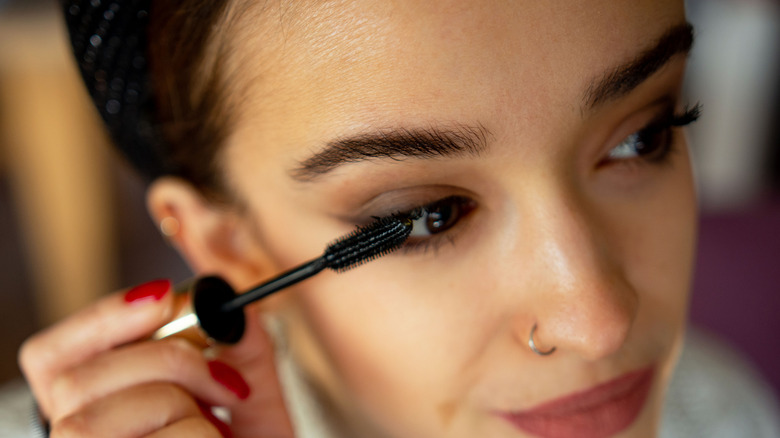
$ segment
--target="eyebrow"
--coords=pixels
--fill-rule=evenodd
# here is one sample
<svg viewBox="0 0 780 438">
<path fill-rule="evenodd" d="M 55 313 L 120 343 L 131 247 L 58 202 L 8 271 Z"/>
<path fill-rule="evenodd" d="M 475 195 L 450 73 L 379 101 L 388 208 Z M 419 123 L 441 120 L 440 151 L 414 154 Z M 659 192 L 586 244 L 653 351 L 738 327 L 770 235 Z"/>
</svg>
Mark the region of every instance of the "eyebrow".
<svg viewBox="0 0 780 438">
<path fill-rule="evenodd" d="M 303 182 L 310 182 L 342 165 L 376 159 L 385 159 L 401 161 L 405 158 L 423 158 L 427 159 L 466 156 L 478 156 L 487 149 L 491 132 L 480 124 L 472 125 L 453 124 L 444 127 L 406 128 L 385 129 L 332 140 L 319 151 L 296 165 L 290 172 L 293 179 Z M 693 26 L 687 22 L 670 28 L 651 48 L 645 50 L 632 60 L 608 71 L 599 78 L 591 81 L 583 96 L 583 104 L 590 109 L 619 98 L 629 93 L 669 62 L 676 54 L 688 54 L 693 44 Z"/>
<path fill-rule="evenodd" d="M 464 156 L 478 156 L 487 149 L 490 132 L 481 124 L 471 125 L 456 124 L 443 127 L 434 126 L 412 129 L 388 129 L 342 138 L 338 138 L 330 142 L 320 151 L 303 161 L 290 172 L 294 179 L 305 182 L 311 181 L 343 164 L 359 162 L 372 159 L 386 159 L 401 161 L 405 158 L 423 158 L 427 159 Z"/>
<path fill-rule="evenodd" d="M 694 37 L 693 26 L 687 22 L 671 28 L 659 39 L 655 45 L 639 54 L 636 58 L 609 71 L 597 80 L 593 80 L 588 87 L 583 97 L 583 102 L 587 108 L 592 109 L 609 101 L 614 100 L 626 95 L 664 66 L 676 55 L 689 53 L 693 45 Z"/>
</svg>

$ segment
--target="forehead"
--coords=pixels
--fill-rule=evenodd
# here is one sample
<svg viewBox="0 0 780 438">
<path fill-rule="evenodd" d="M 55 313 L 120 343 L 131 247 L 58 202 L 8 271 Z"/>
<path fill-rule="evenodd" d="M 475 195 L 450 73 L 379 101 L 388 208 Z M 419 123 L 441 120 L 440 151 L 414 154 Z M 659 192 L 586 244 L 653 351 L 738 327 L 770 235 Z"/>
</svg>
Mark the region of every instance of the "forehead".
<svg viewBox="0 0 780 438">
<path fill-rule="evenodd" d="M 286 149 L 315 142 L 320 138 L 391 125 L 458 120 L 468 122 L 483 119 L 514 123 L 524 120 L 555 119 L 554 111 L 577 111 L 578 98 L 593 78 L 634 56 L 672 26 L 684 20 L 683 2 L 674 0 L 609 1 L 605 0 L 488 0 L 426 1 L 410 0 L 296 1 L 293 6 L 277 6 L 263 11 L 265 31 L 245 40 L 242 64 L 259 73 L 246 92 L 253 107 L 243 113 L 247 135 L 262 136 L 262 143 Z"/>
</svg>

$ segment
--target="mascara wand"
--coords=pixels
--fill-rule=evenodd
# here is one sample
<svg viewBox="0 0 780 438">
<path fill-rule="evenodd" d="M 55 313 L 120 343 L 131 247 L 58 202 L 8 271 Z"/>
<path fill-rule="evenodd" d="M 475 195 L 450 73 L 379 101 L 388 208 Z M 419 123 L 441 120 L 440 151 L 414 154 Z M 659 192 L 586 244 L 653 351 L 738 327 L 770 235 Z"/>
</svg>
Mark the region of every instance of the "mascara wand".
<svg viewBox="0 0 780 438">
<path fill-rule="evenodd" d="M 328 268 L 340 273 L 392 252 L 403 244 L 412 231 L 412 222 L 409 218 L 393 216 L 378 219 L 365 227 L 359 227 L 354 231 L 330 244 L 321 256 L 285 272 L 272 279 L 257 286 L 242 294 L 237 294 L 233 288 L 221 278 L 216 276 L 204 277 L 176 288 L 181 297 L 191 298 L 191 303 L 184 303 L 178 317 L 155 332 L 153 339 L 159 339 L 174 335 L 184 337 L 204 346 L 209 345 L 209 340 L 230 344 L 237 343 L 243 335 L 245 324 L 243 307 L 308 278 Z"/>
</svg>

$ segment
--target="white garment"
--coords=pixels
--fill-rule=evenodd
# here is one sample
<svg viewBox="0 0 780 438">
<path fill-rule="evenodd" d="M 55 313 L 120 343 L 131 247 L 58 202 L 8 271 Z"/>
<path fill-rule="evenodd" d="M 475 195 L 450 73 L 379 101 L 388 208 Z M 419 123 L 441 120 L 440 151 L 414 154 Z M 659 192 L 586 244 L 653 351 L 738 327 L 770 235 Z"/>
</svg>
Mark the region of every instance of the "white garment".
<svg viewBox="0 0 780 438">
<path fill-rule="evenodd" d="M 721 343 L 696 331 L 688 333 L 685 347 L 674 374 L 665 403 L 660 438 L 780 438 L 780 409 L 772 389 L 751 366 L 734 351 Z"/>
<path fill-rule="evenodd" d="M 686 344 L 669 389 L 659 438 L 780 438 L 780 409 L 771 388 L 753 369 L 732 350 L 700 333 L 692 332 L 686 337 Z M 328 433 L 320 416 L 290 360 L 282 360 L 279 369 L 282 381 L 299 438 L 339 438 Z M 32 397 L 23 382 L 13 382 L 0 389 L 0 438 L 36 438 L 29 421 L 31 415 Z"/>
</svg>

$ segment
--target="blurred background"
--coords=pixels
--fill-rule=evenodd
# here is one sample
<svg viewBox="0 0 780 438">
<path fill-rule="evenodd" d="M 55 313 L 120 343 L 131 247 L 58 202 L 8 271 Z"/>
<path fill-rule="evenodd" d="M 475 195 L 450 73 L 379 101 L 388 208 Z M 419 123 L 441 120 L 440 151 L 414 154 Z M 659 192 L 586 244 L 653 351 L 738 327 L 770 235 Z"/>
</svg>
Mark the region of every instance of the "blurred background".
<svg viewBox="0 0 780 438">
<path fill-rule="evenodd" d="M 26 336 L 92 301 L 101 294 L 158 277 L 180 280 L 188 277 L 188 269 L 163 240 L 145 212 L 143 183 L 113 152 L 78 77 L 55 1 L 0 0 L 0 334 L 0 383 L 19 376 L 15 353 Z M 702 207 L 701 232 L 691 312 L 692 325 L 713 334 L 745 354 L 780 394 L 780 116 L 780 0 L 701 0 L 688 2 L 690 20 L 697 29 L 697 43 L 691 58 L 686 90 L 691 102 L 702 100 L 705 115 L 689 131 L 695 158 Z"/>
</svg>

